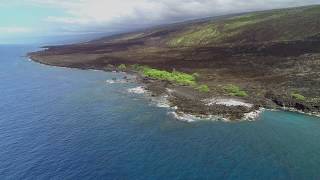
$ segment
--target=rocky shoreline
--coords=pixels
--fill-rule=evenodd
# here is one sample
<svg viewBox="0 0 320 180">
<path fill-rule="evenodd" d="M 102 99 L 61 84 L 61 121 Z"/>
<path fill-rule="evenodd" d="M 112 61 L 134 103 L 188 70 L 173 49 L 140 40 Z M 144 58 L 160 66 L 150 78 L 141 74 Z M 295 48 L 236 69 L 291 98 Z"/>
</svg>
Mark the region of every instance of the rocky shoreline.
<svg viewBox="0 0 320 180">
<path fill-rule="evenodd" d="M 156 80 L 141 76 L 138 72 L 130 71 L 124 73 L 127 73 L 136 77 L 134 81 L 140 83 L 144 84 L 144 87 L 140 94 L 145 93 L 144 91 L 149 92 L 151 97 L 156 98 L 165 98 L 166 104 L 165 106 L 175 110 L 170 114 L 176 119 L 189 122 L 196 120 L 220 120 L 229 122 L 230 121 L 256 121 L 264 110 L 281 110 L 300 113 L 308 115 L 320 117 L 320 112 L 314 109 L 316 111 L 305 110 L 309 106 L 298 103 L 294 104 L 292 100 L 285 101 L 282 99 L 270 99 L 272 103 L 268 103 L 264 106 L 260 104 L 251 104 L 247 101 L 240 98 L 220 96 L 213 97 L 208 94 L 201 93 L 189 87 L 176 85 L 165 81 Z M 124 80 L 128 82 L 132 82 L 132 79 L 125 76 Z M 104 70 L 109 71 L 119 72 L 117 69 Z M 292 106 L 286 107 L 285 104 L 290 102 Z M 284 104 L 277 104 L 280 102 Z"/>
<path fill-rule="evenodd" d="M 232 97 L 223 95 L 200 92 L 191 87 L 178 85 L 171 82 L 149 78 L 144 76 L 133 70 L 127 69 L 129 70 L 122 71 L 129 75 L 120 81 L 132 81 L 144 84 L 144 89 L 150 93 L 151 97 L 156 98 L 165 98 L 168 106 L 175 110 L 172 115 L 177 119 L 183 120 L 187 121 L 191 119 L 219 119 L 225 121 L 239 121 L 246 120 L 251 121 L 256 120 L 264 109 L 281 109 L 300 112 L 311 115 L 315 115 L 319 114 L 319 110 L 310 105 L 295 101 L 291 99 L 284 99 L 269 93 L 264 101 L 260 99 L 254 99 L 253 97 L 247 98 Z M 85 66 L 81 67 L 76 67 L 68 66 L 72 68 L 101 70 L 109 72 L 115 71 L 120 72 L 120 70 L 115 66 L 111 66 L 103 68 L 95 67 L 89 67 Z M 29 55 L 30 59 L 36 62 L 47 65 L 53 65 L 46 62 Z M 129 78 L 130 74 L 136 77 L 135 79 Z M 61 66 L 64 67 L 69 67 L 67 66 Z"/>
<path fill-rule="evenodd" d="M 224 17 L 219 17 L 162 26 L 102 38 L 82 43 L 44 47 L 41 51 L 28 54 L 35 61 L 48 65 L 84 69 L 93 69 L 109 71 L 120 70 L 130 73 L 136 73 L 134 66 L 147 67 L 143 68 L 139 82 L 143 83 L 153 96 L 166 96 L 172 107 L 177 107 L 177 112 L 200 116 L 221 116 L 233 120 L 254 116 L 260 108 L 273 109 L 285 109 L 292 108 L 304 113 L 315 114 L 320 113 L 320 25 L 319 20 L 320 6 L 308 6 L 272 11 L 264 11 Z"/>
</svg>

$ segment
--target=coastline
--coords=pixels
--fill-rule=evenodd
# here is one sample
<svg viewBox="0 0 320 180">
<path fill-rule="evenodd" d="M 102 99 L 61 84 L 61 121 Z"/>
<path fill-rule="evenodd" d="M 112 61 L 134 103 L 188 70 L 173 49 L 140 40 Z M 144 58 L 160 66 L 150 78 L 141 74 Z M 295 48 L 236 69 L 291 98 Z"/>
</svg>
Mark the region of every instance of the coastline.
<svg viewBox="0 0 320 180">
<path fill-rule="evenodd" d="M 158 99 L 165 98 L 166 103 L 161 106 L 163 106 L 172 109 L 171 115 L 176 119 L 184 121 L 191 122 L 194 120 L 220 120 L 228 122 L 233 121 L 253 121 L 257 120 L 262 112 L 269 109 L 281 110 L 297 112 L 320 117 L 320 114 L 316 112 L 306 112 L 293 108 L 280 108 L 282 107 L 271 108 L 257 104 L 252 104 L 239 98 L 218 96 L 214 97 L 202 93 L 198 93 L 189 87 L 181 86 L 164 81 L 147 78 L 136 72 L 130 70 L 124 71 L 120 71 L 116 67 L 107 69 L 94 67 L 93 68 L 83 67 L 73 67 L 54 65 L 36 59 L 29 55 L 28 54 L 28 59 L 34 62 L 49 66 L 63 67 L 68 68 L 87 70 L 96 70 L 108 72 L 122 72 L 136 77 L 134 81 L 143 84 L 145 88 L 145 90 L 149 92 L 151 98 Z M 206 102 L 209 99 L 222 100 L 221 102 L 211 103 Z M 125 76 L 125 81 L 133 81 Z M 187 96 L 196 96 L 194 99 Z M 234 103 L 236 104 L 230 104 L 230 102 Z"/>
<path fill-rule="evenodd" d="M 231 17 L 199 22 L 187 22 L 182 25 L 173 24 L 165 27 L 155 27 L 151 29 L 105 37 L 83 43 L 69 44 L 43 47 L 40 51 L 27 53 L 29 57 L 36 62 L 52 66 L 109 71 L 119 70 L 136 74 L 138 82 L 144 84 L 154 97 L 167 96 L 170 106 L 177 107 L 176 111 L 197 116 L 220 116 L 232 120 L 237 120 L 247 117 L 257 116 L 260 108 L 271 109 L 288 109 L 314 115 L 320 114 L 320 43 L 317 20 L 318 14 L 314 13 L 304 16 L 309 12 L 319 12 L 317 7 L 310 6 L 299 10 L 295 8 L 286 10 L 284 14 L 279 11 L 267 11 L 267 16 L 255 16 L 257 13 L 249 13 L 252 23 L 243 23 L 242 16 L 235 15 Z M 300 17 L 305 18 L 306 26 L 296 26 L 300 21 Z M 283 24 L 278 22 L 287 22 L 288 19 L 293 20 Z M 207 32 L 214 32 L 209 37 Z M 275 26 L 280 28 L 269 28 Z"/>
</svg>

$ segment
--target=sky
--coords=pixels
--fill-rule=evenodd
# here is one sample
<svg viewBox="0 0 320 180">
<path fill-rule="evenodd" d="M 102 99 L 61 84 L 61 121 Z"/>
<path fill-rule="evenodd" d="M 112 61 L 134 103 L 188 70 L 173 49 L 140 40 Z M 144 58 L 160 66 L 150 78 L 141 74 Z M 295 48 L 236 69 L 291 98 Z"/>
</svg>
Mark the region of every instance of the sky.
<svg viewBox="0 0 320 180">
<path fill-rule="evenodd" d="M 320 4 L 320 0 L 0 0 L 0 42 L 7 42 L 30 38 L 38 36 L 57 36 L 120 32 L 158 25 L 205 17 L 221 15 L 242 12 L 280 8 L 299 6 L 314 4 Z"/>
</svg>

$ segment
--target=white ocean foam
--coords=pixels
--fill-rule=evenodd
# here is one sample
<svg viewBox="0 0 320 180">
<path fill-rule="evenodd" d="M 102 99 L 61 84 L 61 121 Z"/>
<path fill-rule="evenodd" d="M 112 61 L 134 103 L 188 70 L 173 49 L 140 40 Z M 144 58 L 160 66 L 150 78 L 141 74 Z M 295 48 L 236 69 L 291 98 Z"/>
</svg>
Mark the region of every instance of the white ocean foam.
<svg viewBox="0 0 320 180">
<path fill-rule="evenodd" d="M 174 118 L 181 121 L 188 122 L 192 122 L 196 121 L 196 117 L 192 115 L 181 113 L 178 114 L 177 112 L 169 112 L 168 115 L 170 115 Z"/>
<path fill-rule="evenodd" d="M 153 96 L 152 101 L 155 102 L 156 106 L 158 107 L 167 108 L 171 108 L 169 100 L 168 101 L 169 95 L 163 95 L 158 97 L 154 97 Z"/>
<path fill-rule="evenodd" d="M 218 120 L 227 122 L 230 120 L 226 118 L 221 117 L 223 116 L 208 115 L 198 116 L 190 114 L 179 112 L 173 111 L 175 112 L 171 112 L 167 113 L 170 115 L 174 118 L 180 121 L 188 122 L 205 121 L 218 121 Z"/>
<path fill-rule="evenodd" d="M 295 108 L 289 107 L 282 107 L 281 109 L 285 111 L 294 112 L 295 112 L 311 116 L 320 117 L 320 113 L 314 112 L 307 113 L 302 111 Z"/>
<path fill-rule="evenodd" d="M 166 92 L 167 90 L 168 94 L 160 95 L 162 96 L 153 97 L 151 98 L 154 103 L 155 101 L 155 103 L 157 107 L 166 108 L 170 108 L 176 110 L 177 108 L 176 106 L 172 107 L 170 102 L 169 99 L 169 98 L 171 94 L 174 90 L 167 88 L 166 87 Z"/>
<path fill-rule="evenodd" d="M 176 112 L 176 111 L 167 113 L 170 115 L 174 118 L 181 121 L 187 122 L 206 121 L 216 121 L 231 122 L 250 121 L 256 121 L 264 111 L 265 110 L 264 108 L 260 108 L 259 110 L 254 111 L 244 114 L 244 116 L 243 118 L 236 121 L 232 121 L 229 119 L 222 116 L 216 115 L 197 115 L 188 114 L 180 112 Z"/>
<path fill-rule="evenodd" d="M 207 99 L 203 100 L 204 104 L 205 102 L 207 106 L 217 105 L 234 106 L 242 106 L 250 108 L 254 107 L 253 106 L 253 104 L 248 103 L 235 99 L 219 98 L 214 98 L 210 99 Z"/>
<path fill-rule="evenodd" d="M 247 113 L 244 114 L 244 116 L 243 120 L 252 121 L 253 121 L 257 120 L 265 109 L 263 108 L 261 108 L 258 110 Z"/>
<path fill-rule="evenodd" d="M 156 106 L 162 108 L 166 108 L 175 110 L 178 108 L 176 107 L 172 107 L 170 102 L 169 100 L 169 96 L 168 94 L 164 94 L 160 96 L 152 96 L 151 92 L 149 92 L 146 88 L 142 86 L 137 86 L 139 87 L 136 87 L 128 89 L 126 90 L 130 93 L 139 94 L 143 94 L 147 99 L 151 100 L 150 105 Z"/>
<path fill-rule="evenodd" d="M 113 80 L 106 80 L 106 83 L 111 84 L 117 83 Z"/>
<path fill-rule="evenodd" d="M 137 87 L 128 89 L 129 94 L 130 93 L 139 94 L 145 94 L 147 92 L 145 88 L 143 86 L 139 86 Z"/>
<path fill-rule="evenodd" d="M 123 79 L 120 80 L 106 80 L 106 83 L 111 84 L 119 83 L 120 84 L 129 82 Z"/>
</svg>

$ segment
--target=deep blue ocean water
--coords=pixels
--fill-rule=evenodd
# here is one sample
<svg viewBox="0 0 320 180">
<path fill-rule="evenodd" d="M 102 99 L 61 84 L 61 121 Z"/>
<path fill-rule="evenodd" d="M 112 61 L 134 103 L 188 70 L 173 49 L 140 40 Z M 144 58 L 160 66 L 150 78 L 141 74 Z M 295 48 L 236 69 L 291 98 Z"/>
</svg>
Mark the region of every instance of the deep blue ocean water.
<svg viewBox="0 0 320 180">
<path fill-rule="evenodd" d="M 188 123 L 178 121 L 167 115 L 168 109 L 161 108 L 151 105 L 147 99 L 140 95 L 128 94 L 127 89 L 138 84 L 107 84 L 106 80 L 122 76 L 118 74 L 95 71 L 89 71 L 45 66 L 29 61 L 24 57 L 25 53 L 36 49 L 37 46 L 2 46 L 0 48 L 0 179 L 131 179 L 267 179 L 320 179 L 320 119 L 295 113 L 266 111 L 257 122 L 248 122 L 232 123 L 207 121 Z"/>
</svg>

